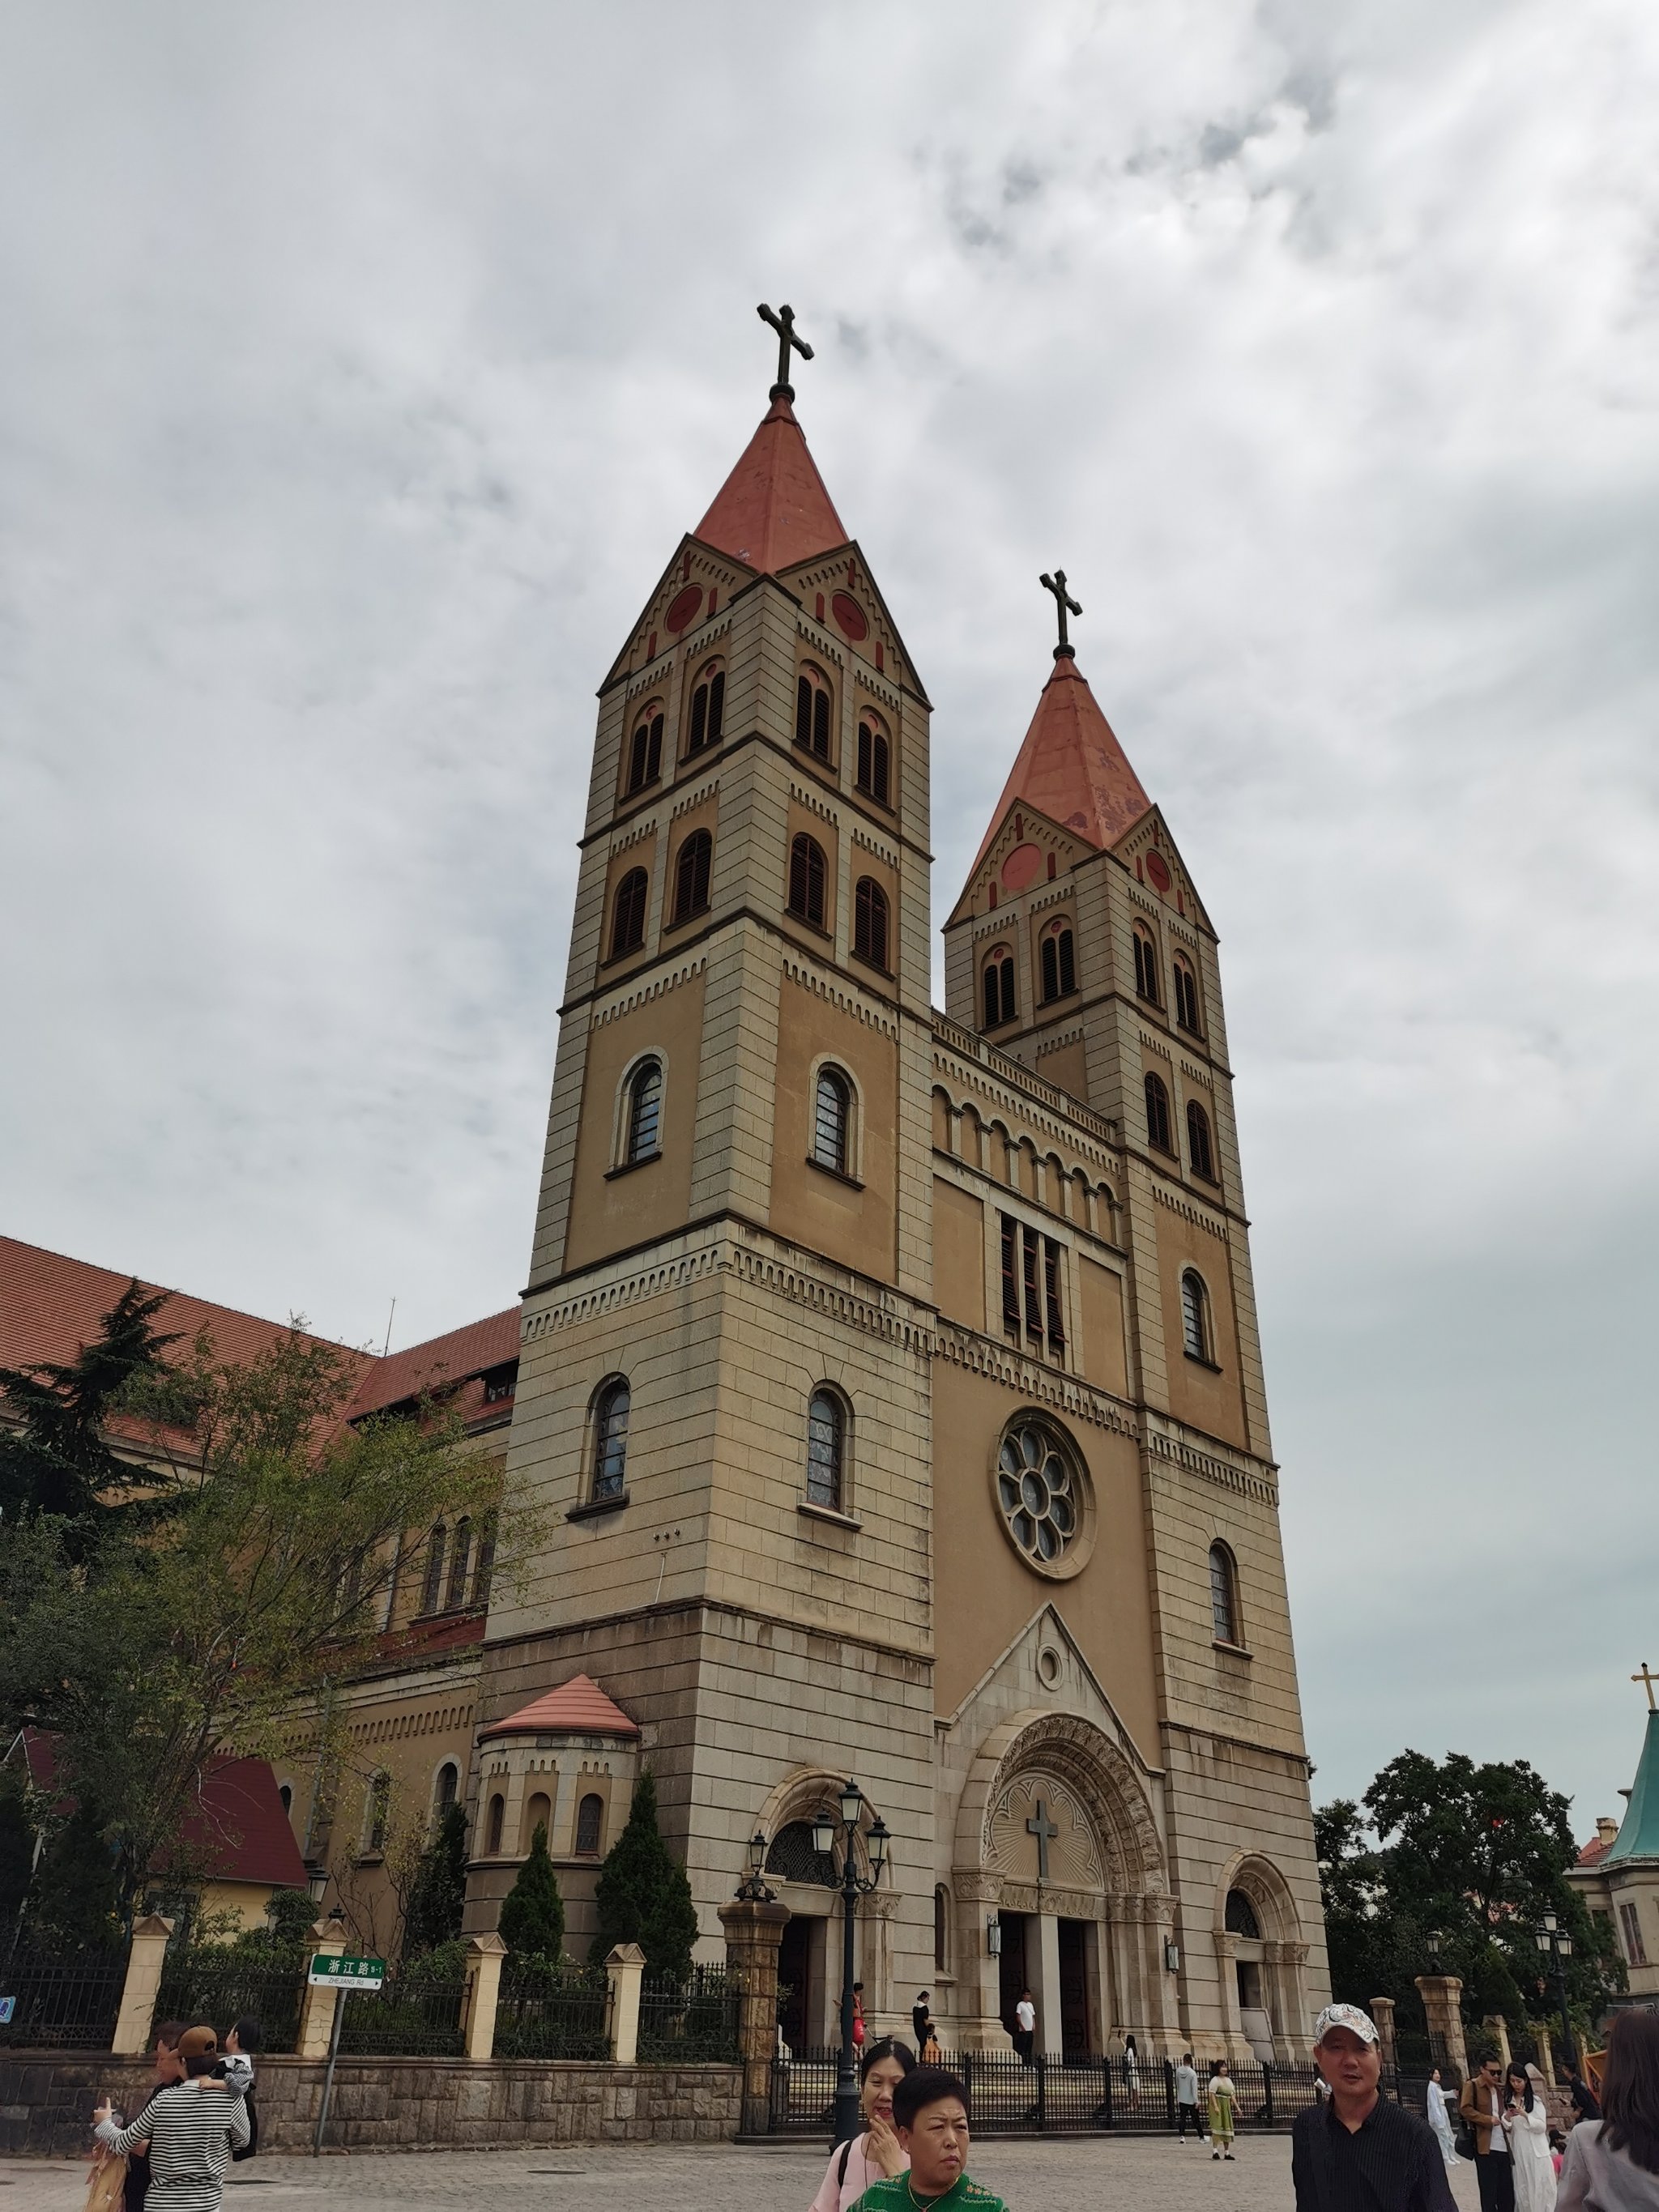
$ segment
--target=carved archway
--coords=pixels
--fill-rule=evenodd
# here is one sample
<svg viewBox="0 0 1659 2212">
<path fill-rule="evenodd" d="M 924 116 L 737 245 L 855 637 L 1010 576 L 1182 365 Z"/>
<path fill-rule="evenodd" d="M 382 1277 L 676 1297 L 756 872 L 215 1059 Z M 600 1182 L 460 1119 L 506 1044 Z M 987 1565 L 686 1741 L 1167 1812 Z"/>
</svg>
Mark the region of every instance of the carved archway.
<svg viewBox="0 0 1659 2212">
<path fill-rule="evenodd" d="M 1227 1863 L 1218 1883 L 1213 1899 L 1213 1925 L 1217 1934 L 1226 1933 L 1227 1898 L 1234 1891 L 1241 1892 L 1250 1900 L 1263 1940 L 1296 1942 L 1301 1936 L 1300 1915 L 1286 1880 L 1272 1861 L 1256 1853 L 1238 1853 Z"/>
<path fill-rule="evenodd" d="M 980 1748 L 959 1801 L 953 1863 L 957 1869 L 993 1873 L 990 1826 L 1006 1790 L 1024 1771 L 1050 1775 L 1072 1792 L 1085 1812 L 1100 1846 L 1105 1891 L 1159 1896 L 1167 1891 L 1164 1850 L 1150 1803 L 1133 1766 L 1122 1747 L 1093 1722 L 1076 1715 L 1028 1711 L 994 1729 Z"/>
</svg>

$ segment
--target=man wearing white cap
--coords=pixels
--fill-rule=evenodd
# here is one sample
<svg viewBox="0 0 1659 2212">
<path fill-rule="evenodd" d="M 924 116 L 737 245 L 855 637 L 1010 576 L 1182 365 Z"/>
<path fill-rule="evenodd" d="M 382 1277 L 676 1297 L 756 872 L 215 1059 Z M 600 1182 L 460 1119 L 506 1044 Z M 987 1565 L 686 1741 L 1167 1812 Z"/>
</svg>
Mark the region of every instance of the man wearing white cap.
<svg viewBox="0 0 1659 2212">
<path fill-rule="evenodd" d="M 1292 2167 L 1297 2212 L 1456 2212 L 1439 2148 L 1429 2125 L 1380 2094 L 1381 2056 L 1378 2031 L 1368 2014 L 1353 2004 L 1336 2003 L 1324 2008 L 1316 2024 L 1314 2057 L 1330 2094 L 1327 2101 L 1298 2115 L 1292 2128 Z"/>
</svg>

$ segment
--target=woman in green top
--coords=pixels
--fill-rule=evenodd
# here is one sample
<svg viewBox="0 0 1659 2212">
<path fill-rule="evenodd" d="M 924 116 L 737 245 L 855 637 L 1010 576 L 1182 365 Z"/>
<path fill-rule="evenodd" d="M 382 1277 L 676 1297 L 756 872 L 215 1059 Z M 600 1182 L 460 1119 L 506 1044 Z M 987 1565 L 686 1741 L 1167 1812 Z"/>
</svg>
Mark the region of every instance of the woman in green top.
<svg viewBox="0 0 1659 2212">
<path fill-rule="evenodd" d="M 966 2170 L 969 2134 L 965 2085 L 954 2074 L 943 2068 L 917 2066 L 893 2090 L 892 2113 L 894 2130 L 909 2161 L 909 2171 L 872 2185 L 860 2200 L 857 2212 L 1007 2212 L 1001 2200 L 967 2179 Z"/>
<path fill-rule="evenodd" d="M 1220 2061 L 1208 2083 L 1208 2118 L 1213 2159 L 1233 2160 L 1236 2087 L 1231 2078 L 1227 2062 Z"/>
</svg>

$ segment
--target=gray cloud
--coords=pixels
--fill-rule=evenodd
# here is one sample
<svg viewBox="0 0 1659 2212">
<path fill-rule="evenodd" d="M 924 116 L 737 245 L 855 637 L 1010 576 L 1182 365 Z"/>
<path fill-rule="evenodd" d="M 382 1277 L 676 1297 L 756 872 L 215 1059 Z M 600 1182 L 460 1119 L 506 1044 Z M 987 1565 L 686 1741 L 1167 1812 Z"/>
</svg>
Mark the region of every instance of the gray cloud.
<svg viewBox="0 0 1659 2212">
<path fill-rule="evenodd" d="M 10 341 L 0 362 L 0 933 L 13 1051 L 0 1106 L 0 1218 L 10 1233 L 365 1340 L 397 1293 L 401 1342 L 508 1303 L 523 1279 L 596 685 L 678 532 L 698 516 L 762 409 L 770 367 L 753 302 L 787 296 L 816 345 L 800 409 L 839 508 L 863 542 L 937 703 L 936 913 L 954 896 L 1047 669 L 1040 568 L 1063 562 L 1083 600 L 1082 665 L 1179 839 L 1220 927 L 1310 1738 L 1324 1787 L 1353 1789 L 1400 1744 L 1528 1754 L 1593 1814 L 1616 1808 L 1641 1716 L 1621 1678 L 1656 1646 L 1645 1393 L 1654 1231 L 1656 798 L 1654 109 L 1659 33 L 1613 0 L 1415 0 L 1182 8 L 848 5 L 811 21 L 750 4 L 603 10 L 381 4 L 16 15 L 0 91 L 0 267 Z"/>
</svg>

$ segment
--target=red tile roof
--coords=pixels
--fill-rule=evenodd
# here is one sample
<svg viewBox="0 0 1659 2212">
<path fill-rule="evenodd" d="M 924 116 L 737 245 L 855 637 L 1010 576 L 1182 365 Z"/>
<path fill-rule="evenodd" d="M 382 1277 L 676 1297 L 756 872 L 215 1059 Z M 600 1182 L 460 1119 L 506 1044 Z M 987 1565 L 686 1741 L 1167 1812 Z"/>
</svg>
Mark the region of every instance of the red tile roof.
<svg viewBox="0 0 1659 2212">
<path fill-rule="evenodd" d="M 1023 803 L 1101 849 L 1110 848 L 1152 805 L 1075 661 L 1070 655 L 1057 658 L 969 874 L 976 871 L 1013 805 Z"/>
<path fill-rule="evenodd" d="M 787 399 L 777 397 L 693 535 L 703 543 L 763 573 L 775 574 L 849 542 L 849 536 L 836 511 Z"/>
<path fill-rule="evenodd" d="M 1604 1840 L 1598 1837 L 1585 1844 L 1578 1854 L 1576 1863 L 1579 1867 L 1592 1867 L 1601 1860 L 1612 1847 L 1612 1838 Z"/>
<path fill-rule="evenodd" d="M 489 1725 L 481 1732 L 480 1741 L 504 1735 L 562 1732 L 638 1736 L 638 1727 L 587 1674 L 580 1674 L 509 1716 Z"/>
<path fill-rule="evenodd" d="M 401 1402 L 425 1390 L 459 1381 L 518 1358 L 520 1341 L 520 1308 L 515 1305 L 486 1319 L 469 1324 L 386 1358 L 372 1359 L 347 1413 L 349 1419 Z"/>
</svg>

